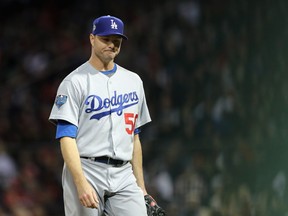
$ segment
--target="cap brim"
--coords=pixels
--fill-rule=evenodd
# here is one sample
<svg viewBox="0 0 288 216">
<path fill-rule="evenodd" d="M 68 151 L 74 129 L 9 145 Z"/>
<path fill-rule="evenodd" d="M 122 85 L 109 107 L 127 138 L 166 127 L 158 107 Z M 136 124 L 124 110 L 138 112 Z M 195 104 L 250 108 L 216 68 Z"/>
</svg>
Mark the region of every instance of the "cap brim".
<svg viewBox="0 0 288 216">
<path fill-rule="evenodd" d="M 126 40 L 128 40 L 128 37 L 124 35 L 119 33 L 120 34 L 116 33 L 110 33 L 112 34 L 108 33 L 104 33 L 100 34 L 95 34 L 99 36 L 104 36 L 115 35 L 119 36 Z"/>
</svg>

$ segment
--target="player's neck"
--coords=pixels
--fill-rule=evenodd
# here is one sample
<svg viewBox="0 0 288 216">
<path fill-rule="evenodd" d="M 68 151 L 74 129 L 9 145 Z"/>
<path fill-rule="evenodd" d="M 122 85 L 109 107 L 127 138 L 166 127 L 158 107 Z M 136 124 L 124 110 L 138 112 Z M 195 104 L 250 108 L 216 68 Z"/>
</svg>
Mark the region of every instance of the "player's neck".
<svg viewBox="0 0 288 216">
<path fill-rule="evenodd" d="M 114 61 L 111 61 L 107 63 L 105 63 L 97 59 L 91 57 L 88 61 L 95 69 L 101 71 L 105 71 L 112 70 L 114 67 Z"/>
</svg>

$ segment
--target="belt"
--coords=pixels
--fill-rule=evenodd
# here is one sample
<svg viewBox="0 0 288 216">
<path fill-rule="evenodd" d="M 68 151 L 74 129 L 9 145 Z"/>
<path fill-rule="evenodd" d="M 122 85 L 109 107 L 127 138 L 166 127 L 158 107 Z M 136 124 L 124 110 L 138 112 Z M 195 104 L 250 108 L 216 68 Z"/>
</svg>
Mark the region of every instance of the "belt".
<svg viewBox="0 0 288 216">
<path fill-rule="evenodd" d="M 115 167 L 120 167 L 128 163 L 128 161 L 125 161 L 111 158 L 106 156 L 96 157 L 87 157 L 81 156 L 81 158 L 86 159 L 87 159 L 97 162 L 104 163 L 108 165 L 111 165 Z"/>
</svg>

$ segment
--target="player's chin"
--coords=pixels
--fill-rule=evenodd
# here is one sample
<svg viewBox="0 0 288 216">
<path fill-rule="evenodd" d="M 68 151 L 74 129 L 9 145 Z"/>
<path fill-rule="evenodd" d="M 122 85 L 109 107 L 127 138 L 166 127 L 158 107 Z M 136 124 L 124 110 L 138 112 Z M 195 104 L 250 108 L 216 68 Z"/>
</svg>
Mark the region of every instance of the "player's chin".
<svg viewBox="0 0 288 216">
<path fill-rule="evenodd" d="M 114 52 L 109 52 L 111 53 L 106 53 L 105 57 L 106 61 L 110 61 L 114 59 L 115 58 L 117 54 Z"/>
</svg>

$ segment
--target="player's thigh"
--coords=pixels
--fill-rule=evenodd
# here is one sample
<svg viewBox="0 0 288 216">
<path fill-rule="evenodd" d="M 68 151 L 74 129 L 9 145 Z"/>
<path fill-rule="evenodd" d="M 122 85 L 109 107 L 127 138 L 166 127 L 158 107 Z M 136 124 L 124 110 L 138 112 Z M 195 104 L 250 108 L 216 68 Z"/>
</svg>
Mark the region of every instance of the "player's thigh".
<svg viewBox="0 0 288 216">
<path fill-rule="evenodd" d="M 103 211 L 104 207 L 102 202 L 99 202 L 99 208 L 97 209 L 85 208 L 87 207 L 82 206 L 78 197 L 78 193 L 75 185 L 73 181 L 72 177 L 70 173 L 66 167 L 64 167 L 63 172 L 62 180 L 63 188 L 63 195 L 64 201 L 65 215 L 68 216 L 102 216 Z"/>
<path fill-rule="evenodd" d="M 111 216 L 147 216 L 147 212 L 145 204 L 145 202 L 142 190 L 138 187 L 136 183 L 135 184 L 133 183 L 128 186 L 123 190 L 118 192 L 114 195 L 108 198 L 105 204 L 105 211 L 106 215 Z"/>
</svg>

